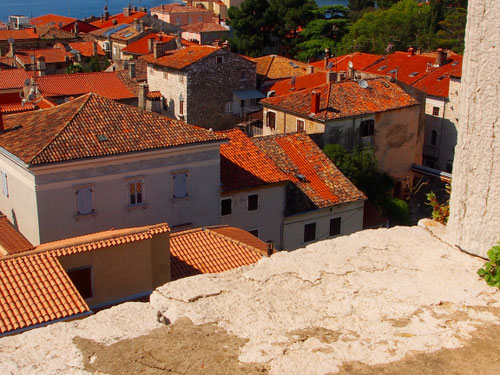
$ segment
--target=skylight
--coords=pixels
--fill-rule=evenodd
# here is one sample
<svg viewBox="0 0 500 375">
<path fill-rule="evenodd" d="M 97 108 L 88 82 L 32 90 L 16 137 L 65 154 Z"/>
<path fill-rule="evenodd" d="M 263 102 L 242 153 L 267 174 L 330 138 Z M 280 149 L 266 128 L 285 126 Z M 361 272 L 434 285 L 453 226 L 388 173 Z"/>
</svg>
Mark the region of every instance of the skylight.
<svg viewBox="0 0 500 375">
<path fill-rule="evenodd" d="M 444 75 L 442 75 L 438 77 L 437 80 L 439 81 L 443 80 L 446 76 Z"/>
<path fill-rule="evenodd" d="M 98 140 L 102 142 L 104 141 L 108 141 L 109 140 L 106 135 L 102 134 L 98 134 L 100 135 L 97 135 Z"/>
<path fill-rule="evenodd" d="M 393 74 L 397 72 L 398 70 L 399 69 L 395 69 L 391 70 L 387 73 L 389 74 Z"/>
<path fill-rule="evenodd" d="M 418 75 L 420 73 L 418 72 L 413 72 L 409 74 L 410 77 L 414 77 Z"/>
<path fill-rule="evenodd" d="M 387 67 L 388 66 L 384 65 L 382 66 L 376 70 L 381 71 L 387 68 Z"/>
</svg>

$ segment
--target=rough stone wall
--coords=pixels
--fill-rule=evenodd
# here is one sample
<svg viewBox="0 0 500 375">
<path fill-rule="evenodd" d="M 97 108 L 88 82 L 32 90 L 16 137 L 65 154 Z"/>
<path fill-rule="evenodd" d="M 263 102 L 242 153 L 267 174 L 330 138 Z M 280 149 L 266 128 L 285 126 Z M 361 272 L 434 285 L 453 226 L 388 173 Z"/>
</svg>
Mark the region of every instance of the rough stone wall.
<svg viewBox="0 0 500 375">
<path fill-rule="evenodd" d="M 256 88 L 256 67 L 255 63 L 251 62 L 228 50 L 221 49 L 214 53 L 192 65 L 189 69 L 189 77 L 187 83 L 187 122 L 193 124 L 207 128 L 222 129 L 234 124 L 237 119 L 231 114 L 225 114 L 225 102 L 233 102 L 233 92 L 243 90 L 251 90 Z M 223 56 L 223 63 L 216 63 L 216 56 Z M 243 71 L 247 72 L 244 80 L 241 75 Z"/>
<path fill-rule="evenodd" d="M 500 97 L 500 81 L 498 77 L 500 72 L 500 18 L 500 2 L 496 0 L 473 0 L 469 2 L 465 50 L 460 98 L 458 142 L 455 152 L 455 157 L 452 186 L 451 211 L 448 227 L 449 234 L 454 243 L 464 250 L 485 257 L 487 251 L 500 237 L 500 129 L 498 105 Z"/>
</svg>

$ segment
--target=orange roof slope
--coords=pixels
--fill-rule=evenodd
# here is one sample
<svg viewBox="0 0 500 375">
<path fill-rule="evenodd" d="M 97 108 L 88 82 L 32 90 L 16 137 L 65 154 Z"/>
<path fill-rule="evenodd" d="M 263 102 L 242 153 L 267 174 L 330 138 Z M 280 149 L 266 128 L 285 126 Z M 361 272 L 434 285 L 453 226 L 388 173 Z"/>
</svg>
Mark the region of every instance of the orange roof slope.
<svg viewBox="0 0 500 375">
<path fill-rule="evenodd" d="M 110 99 L 116 100 L 123 99 L 134 98 L 135 96 L 123 83 L 116 72 L 93 72 L 91 73 L 61 74 L 36 77 L 36 82 L 41 93 L 46 97 L 76 96 L 92 92 Z"/>
<path fill-rule="evenodd" d="M 0 137 L 0 147 L 4 148 L 28 164 L 34 165 L 105 156 L 207 142 L 218 142 L 226 138 L 206 130 L 153 113 L 140 110 L 94 94 L 88 94 L 58 106 L 42 110 L 18 114 L 4 116 L 4 126 L 6 130 Z"/>
<path fill-rule="evenodd" d="M 0 257 L 3 255 L 12 254 L 27 251 L 32 249 L 33 245 L 18 231 L 14 228 L 6 216 L 0 213 Z"/>
<path fill-rule="evenodd" d="M 290 215 L 366 199 L 363 193 L 358 190 L 338 169 L 305 132 L 252 138 L 253 143 L 263 151 L 288 177 L 294 186 L 287 189 L 286 210 L 286 215 Z"/>
<path fill-rule="evenodd" d="M 209 46 L 193 46 L 182 49 L 171 51 L 167 51 L 164 56 L 155 59 L 153 55 L 145 55 L 140 58 L 149 63 L 162 66 L 180 70 L 187 67 L 219 50 L 221 48 Z"/>
<path fill-rule="evenodd" d="M 291 112 L 320 121 L 324 121 L 375 113 L 412 106 L 420 104 L 408 95 L 397 85 L 384 78 L 368 79 L 369 88 L 362 88 L 356 81 L 348 80 L 340 82 L 330 83 L 282 96 L 266 98 L 261 101 L 264 105 Z M 317 91 L 320 95 L 319 113 L 311 114 L 312 91 Z"/>
<path fill-rule="evenodd" d="M 34 76 L 35 73 L 32 71 L 26 71 L 23 69 L 9 69 L 5 70 L 0 70 L 0 90 L 7 89 L 21 89 L 23 86 L 26 80 Z"/>
<path fill-rule="evenodd" d="M 226 28 L 217 23 L 213 22 L 201 22 L 192 24 L 186 25 L 181 27 L 185 32 L 198 33 L 209 32 L 224 31 L 228 32 L 230 31 Z"/>
<path fill-rule="evenodd" d="M 76 18 L 67 17 L 58 15 L 51 14 L 47 14 L 45 15 L 33 18 L 30 21 L 31 24 L 36 26 L 49 25 L 53 25 L 58 28 L 63 26 L 69 23 L 73 22 L 77 20 Z"/>
<path fill-rule="evenodd" d="M 35 33 L 34 29 L 28 28 L 30 29 L 12 30 L 0 30 L 0 41 L 8 41 L 9 38 L 13 38 L 14 40 L 33 39 L 39 39 L 39 34 Z"/>
<path fill-rule="evenodd" d="M 193 6 L 185 5 L 178 3 L 172 3 L 170 4 L 164 4 L 150 9 L 151 12 L 164 13 L 162 14 L 177 13 L 185 13 L 194 12 L 198 13 L 203 12 L 212 12 L 206 8 L 202 8 Z"/>
<path fill-rule="evenodd" d="M 273 80 L 288 78 L 295 76 L 300 76 L 308 74 L 307 69 L 308 64 L 303 63 L 295 60 L 290 59 L 277 55 L 268 55 L 261 57 L 252 59 L 252 61 L 256 62 L 256 72 L 258 76 L 265 77 L 266 79 Z M 292 63 L 298 67 L 296 68 L 292 67 Z"/>
<path fill-rule="evenodd" d="M 120 24 L 131 24 L 134 20 L 138 20 L 142 18 L 147 15 L 147 13 L 141 12 L 134 12 L 132 11 L 130 16 L 127 17 L 122 13 L 117 14 L 110 17 L 106 20 L 100 21 L 102 20 L 98 20 L 90 23 L 90 24 L 99 28 L 104 28 L 115 25 Z"/>
<path fill-rule="evenodd" d="M 277 168 L 275 164 L 256 146 L 248 136 L 238 129 L 232 129 L 232 130 L 217 132 L 230 138 L 230 142 L 221 146 L 220 150 L 221 158 L 221 177 L 222 189 L 225 191 L 235 190 L 287 181 L 287 176 Z"/>
<path fill-rule="evenodd" d="M 19 50 L 15 51 L 15 56 L 18 61 L 24 65 L 32 64 L 32 55 L 36 58 L 44 57 L 46 63 L 60 63 L 65 62 L 73 56 L 62 48 L 50 48 L 48 49 Z"/>
<path fill-rule="evenodd" d="M 89 312 L 89 308 L 59 262 L 53 255 L 45 253 L 14 257 L 9 259 L 0 259 L 0 334 L 19 329 L 27 328 L 54 320 L 82 314 Z"/>
<path fill-rule="evenodd" d="M 429 95 L 445 98 L 449 97 L 449 90 L 450 76 L 456 77 L 460 78 L 462 69 L 462 56 L 455 54 L 449 54 L 446 64 L 439 68 L 431 71 L 412 86 L 425 92 Z"/>
<path fill-rule="evenodd" d="M 94 42 L 88 41 L 86 42 L 79 42 L 69 43 L 70 48 L 76 50 L 80 52 L 82 56 L 90 57 L 94 56 Z M 106 56 L 104 51 L 99 44 L 98 46 L 97 44 L 97 54 L 102 56 Z"/>
<path fill-rule="evenodd" d="M 214 228 L 196 228 L 198 229 L 189 230 L 171 234 L 170 239 L 171 265 L 171 276 L 172 280 L 204 273 L 217 273 L 248 265 L 255 263 L 262 258 L 263 254 L 261 250 L 255 246 L 256 242 L 261 242 L 260 247 L 266 246 L 266 244 L 254 237 L 249 244 L 243 241 L 243 239 L 248 240 L 248 236 L 252 236 L 251 234 L 243 235 L 237 233 L 244 232 L 242 229 L 234 228 L 232 230 L 221 233 Z M 237 239 L 232 237 L 236 235 Z"/>
<path fill-rule="evenodd" d="M 160 34 L 152 33 L 154 34 L 149 34 L 142 38 L 136 41 L 131 43 L 127 46 L 121 50 L 121 52 L 139 55 L 145 55 L 153 52 L 149 49 L 148 40 L 150 39 L 154 39 L 160 42 L 160 43 L 164 43 L 175 39 L 175 36 Z"/>
<path fill-rule="evenodd" d="M 299 91 L 305 89 L 312 88 L 323 84 L 327 82 L 327 71 L 320 71 L 315 73 L 297 77 L 295 78 L 295 82 L 296 83 L 292 84 L 292 78 L 288 79 L 281 80 L 273 84 L 267 88 L 267 92 L 271 91 L 275 91 L 275 95 L 278 96 L 284 95 Z"/>
<path fill-rule="evenodd" d="M 383 57 L 383 56 L 366 53 L 357 52 L 341 56 L 329 58 L 326 64 L 332 63 L 331 71 L 347 71 L 349 61 L 353 63 L 353 68 L 357 70 L 362 70 Z M 309 64 L 317 68 L 326 69 L 324 60 L 313 62 Z"/>
</svg>

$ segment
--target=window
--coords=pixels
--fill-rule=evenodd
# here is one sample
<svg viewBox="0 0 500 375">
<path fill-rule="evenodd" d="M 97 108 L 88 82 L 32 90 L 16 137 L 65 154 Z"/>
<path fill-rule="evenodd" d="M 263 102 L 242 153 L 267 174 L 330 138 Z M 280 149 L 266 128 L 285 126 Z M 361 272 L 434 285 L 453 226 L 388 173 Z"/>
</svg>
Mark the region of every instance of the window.
<svg viewBox="0 0 500 375">
<path fill-rule="evenodd" d="M 232 212 L 232 198 L 224 198 L 226 199 L 221 199 L 221 216 L 223 216 L 230 215 Z"/>
<path fill-rule="evenodd" d="M 240 100 L 240 105 L 241 109 L 244 109 L 245 105 L 245 100 Z"/>
<path fill-rule="evenodd" d="M 339 217 L 335 218 L 330 219 L 330 225 L 329 232 L 329 236 L 335 236 L 340 234 L 341 232 L 341 218 Z"/>
<path fill-rule="evenodd" d="M 258 238 L 259 233 L 258 229 L 254 229 L 247 231 L 254 236 Z"/>
<path fill-rule="evenodd" d="M 243 71 L 240 72 L 240 80 L 247 80 L 248 78 L 248 72 L 243 70 Z"/>
<path fill-rule="evenodd" d="M 296 124 L 296 131 L 299 132 L 304 131 L 305 127 L 305 121 L 303 120 L 297 119 Z"/>
<path fill-rule="evenodd" d="M 225 103 L 225 112 L 228 113 L 232 113 L 233 111 L 233 102 L 231 101 L 229 101 Z"/>
<path fill-rule="evenodd" d="M 7 174 L 3 172 L 1 172 L 1 173 L 2 191 L 3 195 L 7 197 L 9 196 L 8 189 L 8 185 Z"/>
<path fill-rule="evenodd" d="M 437 132 L 436 130 L 432 130 L 431 135 L 431 145 L 435 146 L 437 143 Z"/>
<path fill-rule="evenodd" d="M 250 106 L 254 107 L 258 105 L 258 100 L 256 98 L 252 98 L 251 100 L 250 98 Z"/>
<path fill-rule="evenodd" d="M 253 194 L 248 196 L 248 202 L 247 207 L 248 211 L 253 211 L 258 209 L 259 198 L 258 194 Z"/>
<path fill-rule="evenodd" d="M 266 125 L 269 127 L 274 130 L 275 129 L 276 117 L 276 113 L 274 112 L 267 112 L 266 117 Z"/>
<path fill-rule="evenodd" d="M 435 107 L 434 105 L 433 110 L 433 116 L 439 116 L 440 109 L 439 107 Z"/>
<path fill-rule="evenodd" d="M 313 241 L 316 239 L 316 223 L 309 223 L 304 226 L 304 240 L 303 242 L 305 243 Z"/>
<path fill-rule="evenodd" d="M 93 189 L 91 186 L 88 186 L 77 189 L 75 193 L 76 195 L 77 211 L 77 215 L 85 215 L 94 212 Z"/>
<path fill-rule="evenodd" d="M 180 74 L 182 75 L 179 75 L 179 81 L 180 83 L 184 83 L 184 75 Z"/>
<path fill-rule="evenodd" d="M 137 181 L 132 181 L 128 182 L 128 183 L 129 205 L 133 206 L 134 205 L 138 205 L 143 203 L 144 194 L 143 193 L 143 183 L 140 179 L 139 181 L 135 180 Z"/>
<path fill-rule="evenodd" d="M 187 173 L 177 173 L 173 175 L 173 183 L 174 195 L 173 193 L 174 198 L 182 198 L 187 196 L 188 195 L 187 190 Z"/>
<path fill-rule="evenodd" d="M 179 26 L 181 25 L 181 18 L 180 17 L 176 17 L 176 25 Z"/>
<path fill-rule="evenodd" d="M 70 279 L 82 297 L 84 299 L 88 299 L 93 297 L 92 279 L 92 266 L 86 266 L 80 268 L 72 269 L 68 270 L 67 273 Z"/>
<path fill-rule="evenodd" d="M 224 57 L 222 56 L 216 56 L 216 63 L 218 64 L 222 64 L 224 61 Z"/>
<path fill-rule="evenodd" d="M 180 101 L 179 104 L 179 114 L 182 115 L 184 114 L 184 101 Z"/>
<path fill-rule="evenodd" d="M 362 137 L 373 136 L 374 134 L 374 120 L 363 120 L 365 121 L 361 121 L 360 130 L 360 136 Z"/>
</svg>

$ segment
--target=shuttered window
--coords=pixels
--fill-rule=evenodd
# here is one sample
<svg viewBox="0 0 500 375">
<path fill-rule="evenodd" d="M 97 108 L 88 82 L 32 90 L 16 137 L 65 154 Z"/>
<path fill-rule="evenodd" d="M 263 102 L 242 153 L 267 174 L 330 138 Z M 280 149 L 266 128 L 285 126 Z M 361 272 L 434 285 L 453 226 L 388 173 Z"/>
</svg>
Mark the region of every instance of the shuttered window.
<svg viewBox="0 0 500 375">
<path fill-rule="evenodd" d="M 182 198 L 187 196 L 188 195 L 187 190 L 187 173 L 178 173 L 173 176 L 173 184 L 174 198 Z"/>
<path fill-rule="evenodd" d="M 143 182 L 141 181 L 132 181 L 128 183 L 129 199 L 129 205 L 138 205 L 142 203 L 143 203 Z"/>
<path fill-rule="evenodd" d="M 77 189 L 76 193 L 77 207 L 77 214 L 81 215 L 85 215 L 94 212 L 93 194 L 93 190 L 90 186 L 85 188 Z"/>
</svg>

